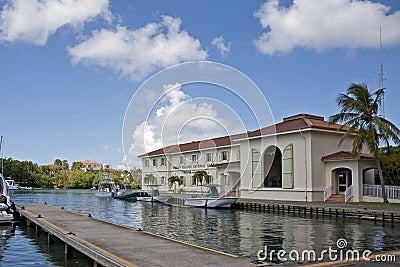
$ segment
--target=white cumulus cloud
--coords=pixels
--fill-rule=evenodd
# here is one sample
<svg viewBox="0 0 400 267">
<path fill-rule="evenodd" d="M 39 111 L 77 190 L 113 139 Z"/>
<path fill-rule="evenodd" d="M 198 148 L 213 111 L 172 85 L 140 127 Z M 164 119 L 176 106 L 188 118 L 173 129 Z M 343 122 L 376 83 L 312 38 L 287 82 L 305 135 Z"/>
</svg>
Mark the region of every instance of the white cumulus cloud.
<svg viewBox="0 0 400 267">
<path fill-rule="evenodd" d="M 254 41 L 255 45 L 260 52 L 266 55 L 272 55 L 278 53 L 290 53 L 294 48 L 299 47 L 321 51 L 334 48 L 352 49 L 365 48 L 374 48 L 379 47 L 379 28 L 382 27 L 382 41 L 385 46 L 400 44 L 400 11 L 392 12 L 390 7 L 383 4 L 369 1 L 351 0 L 296 0 L 288 7 L 281 6 L 279 0 L 269 0 L 261 5 L 259 9 L 254 13 L 255 17 L 259 18 L 261 24 L 266 30 L 259 38 Z"/>
<path fill-rule="evenodd" d="M 164 95 L 160 104 L 154 109 L 154 115 L 149 116 L 147 120 L 142 122 L 137 126 L 132 135 L 133 141 L 129 148 L 126 159 L 129 166 L 141 166 L 141 162 L 136 156 L 174 144 L 189 142 L 213 137 L 226 135 L 226 130 L 231 131 L 235 126 L 222 115 L 218 113 L 217 109 L 212 103 L 208 103 L 203 98 L 197 101 L 181 90 L 181 85 L 178 83 L 172 84 L 164 85 Z M 235 133 L 241 130 L 235 128 Z"/>
<path fill-rule="evenodd" d="M 73 63 L 84 63 L 111 69 L 120 74 L 137 80 L 143 77 L 157 68 L 164 67 L 186 61 L 199 60 L 203 60 L 207 58 L 207 52 L 202 49 L 200 41 L 191 36 L 187 31 L 181 29 L 182 22 L 180 18 L 176 18 L 169 16 L 163 16 L 161 22 L 155 23 L 149 23 L 143 27 L 131 30 L 124 26 L 118 25 L 115 30 L 102 29 L 93 32 L 91 36 L 77 45 L 68 49 L 69 53 L 72 58 Z"/>
<path fill-rule="evenodd" d="M 224 56 L 230 52 L 231 48 L 231 42 L 228 43 L 226 42 L 224 37 L 222 36 L 218 36 L 212 40 L 212 44 L 218 48 L 221 54 L 221 56 Z"/>
<path fill-rule="evenodd" d="M 109 21 L 111 17 L 109 10 L 109 0 L 12 0 L 4 5 L 0 15 L 0 40 L 12 42 L 15 41 L 21 41 L 35 44 L 36 45 L 45 45 L 50 35 L 53 35 L 60 28 L 67 25 L 74 27 L 79 27 L 86 22 L 94 19 L 100 15 Z"/>
</svg>

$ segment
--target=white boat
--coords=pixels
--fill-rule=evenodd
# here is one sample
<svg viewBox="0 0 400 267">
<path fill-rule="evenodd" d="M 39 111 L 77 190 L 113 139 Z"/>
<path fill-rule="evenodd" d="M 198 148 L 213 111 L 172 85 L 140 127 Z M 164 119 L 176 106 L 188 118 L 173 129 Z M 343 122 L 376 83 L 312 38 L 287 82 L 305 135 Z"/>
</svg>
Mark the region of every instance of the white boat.
<svg viewBox="0 0 400 267">
<path fill-rule="evenodd" d="M 141 196 L 138 196 L 136 197 L 137 201 L 152 202 L 158 201 L 161 202 L 165 203 L 166 202 L 172 197 L 170 196 L 161 196 L 158 189 L 159 185 L 149 185 L 147 186 L 151 187 L 151 193 L 149 194 L 143 191 L 142 192 Z"/>
<path fill-rule="evenodd" d="M 116 193 L 117 189 L 117 187 L 114 181 L 111 173 L 101 173 L 98 189 L 96 193 L 95 192 L 95 196 L 100 197 L 111 197 Z"/>
<path fill-rule="evenodd" d="M 5 180 L 8 185 L 10 191 L 11 190 L 17 190 L 22 188 L 17 184 L 17 182 L 16 184 L 14 180 L 9 178 L 8 176 Z"/>
<path fill-rule="evenodd" d="M 210 208 L 229 208 L 236 202 L 238 198 L 230 197 L 220 197 L 217 188 L 220 185 L 211 184 L 207 184 L 209 185 L 204 185 L 204 187 L 208 187 L 208 191 L 205 196 L 206 197 L 193 197 L 185 198 L 184 203 L 185 206 L 199 207 Z"/>
<path fill-rule="evenodd" d="M 0 224 L 4 224 L 11 223 L 14 217 L 13 212 L 14 214 L 14 205 L 11 201 L 9 194 L 9 188 L 7 183 L 5 179 L 1 173 L 0 174 L 0 188 L 1 186 L 0 195 Z"/>
</svg>

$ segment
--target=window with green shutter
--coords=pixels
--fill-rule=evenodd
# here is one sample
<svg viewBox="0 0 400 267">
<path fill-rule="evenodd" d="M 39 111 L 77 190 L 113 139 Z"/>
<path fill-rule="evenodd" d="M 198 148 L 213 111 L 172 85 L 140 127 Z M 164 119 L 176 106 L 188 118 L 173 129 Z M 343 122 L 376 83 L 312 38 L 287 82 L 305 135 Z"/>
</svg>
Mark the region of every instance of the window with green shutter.
<svg viewBox="0 0 400 267">
<path fill-rule="evenodd" d="M 252 186 L 256 188 L 261 186 L 262 185 L 261 180 L 261 174 L 260 157 L 260 153 L 259 151 L 255 149 L 251 149 L 252 157 Z"/>
<path fill-rule="evenodd" d="M 283 152 L 282 157 L 282 188 L 290 189 L 294 188 L 294 174 L 293 153 L 293 144 L 288 144 L 290 145 L 286 146 Z"/>
</svg>

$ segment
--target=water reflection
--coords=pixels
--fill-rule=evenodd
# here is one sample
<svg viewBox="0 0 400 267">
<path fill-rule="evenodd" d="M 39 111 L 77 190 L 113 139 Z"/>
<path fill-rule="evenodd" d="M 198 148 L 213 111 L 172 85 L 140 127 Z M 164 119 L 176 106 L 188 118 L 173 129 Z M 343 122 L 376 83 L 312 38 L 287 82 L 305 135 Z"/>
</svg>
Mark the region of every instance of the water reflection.
<svg viewBox="0 0 400 267">
<path fill-rule="evenodd" d="M 378 251 L 385 251 L 395 249 L 400 249 L 400 232 L 390 224 L 384 225 L 368 221 L 359 221 L 333 217 L 305 217 L 289 214 L 277 214 L 238 210 L 214 210 L 195 208 L 172 207 L 157 203 L 128 202 L 109 198 L 99 198 L 94 196 L 93 192 L 80 190 L 56 191 L 49 190 L 47 191 L 34 191 L 30 193 L 14 194 L 13 198 L 17 204 L 26 203 L 48 203 L 76 211 L 119 223 L 139 228 L 199 245 L 244 256 L 255 258 L 258 251 L 267 245 L 269 249 L 290 251 L 295 250 L 300 251 L 313 249 L 319 252 L 330 247 L 336 248 L 336 241 L 340 238 L 345 238 L 351 249 Z"/>
</svg>

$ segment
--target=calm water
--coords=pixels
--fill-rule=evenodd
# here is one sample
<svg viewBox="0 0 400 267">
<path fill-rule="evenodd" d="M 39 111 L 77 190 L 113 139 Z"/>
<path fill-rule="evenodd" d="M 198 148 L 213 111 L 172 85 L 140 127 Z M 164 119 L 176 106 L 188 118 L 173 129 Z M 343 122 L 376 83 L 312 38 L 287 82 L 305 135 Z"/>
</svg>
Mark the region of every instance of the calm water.
<svg viewBox="0 0 400 267">
<path fill-rule="evenodd" d="M 331 247 L 336 248 L 336 241 L 340 238 L 346 238 L 349 248 L 362 250 L 367 249 L 375 252 L 396 249 L 400 249 L 400 236 L 399 225 L 376 223 L 367 221 L 345 220 L 338 218 L 306 217 L 235 210 L 210 210 L 195 208 L 172 207 L 155 203 L 127 202 L 120 200 L 95 197 L 93 192 L 89 190 L 35 190 L 28 193 L 18 193 L 14 192 L 12 197 L 16 204 L 33 203 L 47 203 L 65 208 L 134 227 L 139 227 L 146 230 L 211 248 L 256 259 L 257 252 L 266 245 L 271 249 L 289 251 L 295 249 L 299 251 L 310 249 L 318 251 Z M 37 266 L 82 266 L 91 264 L 84 257 L 78 258 L 72 262 L 64 263 L 62 243 L 48 247 L 46 234 L 36 238 L 34 228 L 28 228 L 23 224 L 15 224 L 11 226 L 0 226 L 0 266 L 19 266 L 35 264 Z"/>
</svg>

